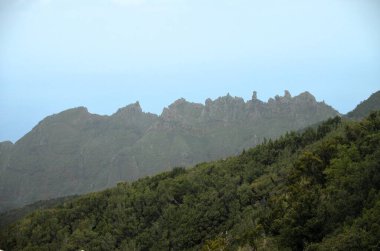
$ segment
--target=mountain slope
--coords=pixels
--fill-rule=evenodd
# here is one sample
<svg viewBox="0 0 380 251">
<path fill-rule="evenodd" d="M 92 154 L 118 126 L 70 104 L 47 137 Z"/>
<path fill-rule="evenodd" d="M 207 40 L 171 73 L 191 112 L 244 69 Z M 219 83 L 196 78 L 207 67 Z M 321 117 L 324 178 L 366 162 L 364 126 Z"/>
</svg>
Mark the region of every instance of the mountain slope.
<svg viewBox="0 0 380 251">
<path fill-rule="evenodd" d="M 336 111 L 326 104 L 318 102 L 308 91 L 292 98 L 287 91 L 283 97 L 277 96 L 267 102 L 259 101 L 254 93 L 252 100 L 246 101 L 229 95 L 213 100 L 208 99 L 205 104 L 191 103 L 183 99 L 178 100 L 165 109 L 160 116 L 143 112 L 138 102 L 118 110 L 112 116 L 101 116 L 89 113 L 85 107 L 74 108 L 46 118 L 42 121 L 30 132 L 0 155 L 0 210 L 18 207 L 36 201 L 100 190 L 115 185 L 118 181 L 131 180 L 150 175 L 178 166 L 187 166 L 236 154 L 261 142 L 265 138 L 274 138 L 287 131 L 300 129 L 328 118 L 337 115 Z"/>
<path fill-rule="evenodd" d="M 377 250 L 380 246 L 380 147 L 380 111 L 359 122 L 342 121 L 339 117 L 329 120 L 314 129 L 310 128 L 299 133 L 289 133 L 274 141 L 270 140 L 235 157 L 213 162 L 200 164 L 191 169 L 175 168 L 171 171 L 130 183 L 119 183 L 116 187 L 102 192 L 89 194 L 62 204 L 56 208 L 38 211 L 2 231 L 0 237 L 0 247 L 7 250 L 29 249 L 70 250 L 235 250 L 346 250 Z"/>
<path fill-rule="evenodd" d="M 380 109 L 380 91 L 376 91 L 378 92 L 373 93 L 370 97 L 359 104 L 354 110 L 350 112 L 345 115 L 349 118 L 354 119 L 360 119 L 365 117 L 369 115 L 371 111 L 375 111 Z"/>
</svg>

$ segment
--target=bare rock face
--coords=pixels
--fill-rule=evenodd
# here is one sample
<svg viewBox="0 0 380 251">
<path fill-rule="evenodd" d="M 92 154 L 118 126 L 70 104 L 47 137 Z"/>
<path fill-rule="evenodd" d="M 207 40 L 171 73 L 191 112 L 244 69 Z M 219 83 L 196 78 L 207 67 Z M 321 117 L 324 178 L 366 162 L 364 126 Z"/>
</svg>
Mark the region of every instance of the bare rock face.
<svg viewBox="0 0 380 251">
<path fill-rule="evenodd" d="M 284 98 L 288 100 L 290 100 L 292 98 L 290 92 L 287 90 L 285 90 Z"/>
<path fill-rule="evenodd" d="M 46 118 L 15 144 L 4 142 L 0 144 L 0 211 L 13 208 L 37 201 L 75 194 L 80 194 L 107 188 L 122 180 L 134 180 L 147 175 L 151 175 L 178 166 L 188 166 L 204 161 L 214 160 L 238 153 L 261 142 L 265 138 L 274 138 L 287 131 L 300 129 L 338 114 L 334 109 L 322 102 L 318 102 L 310 93 L 306 92 L 294 97 L 286 90 L 283 96 L 277 96 L 264 102 L 257 98 L 257 93 L 253 92 L 251 100 L 245 101 L 239 97 L 234 97 L 229 94 L 214 100 L 208 99 L 202 104 L 189 102 L 182 98 L 165 108 L 160 116 L 143 112 L 139 102 L 121 108 L 111 116 L 102 116 L 89 113 L 85 107 L 74 108 Z"/>
<path fill-rule="evenodd" d="M 138 101 L 136 103 L 128 105 L 125 107 L 118 109 L 118 110 L 114 115 L 114 116 L 125 117 L 132 116 L 134 115 L 143 113 L 142 109 Z"/>
<path fill-rule="evenodd" d="M 174 121 L 184 123 L 189 123 L 194 122 L 190 120 L 193 119 L 197 119 L 200 115 L 201 112 L 203 108 L 202 104 L 193 103 L 189 102 L 182 98 L 177 100 L 167 108 L 164 108 L 164 109 L 161 115 L 161 119 L 165 121 Z"/>
</svg>

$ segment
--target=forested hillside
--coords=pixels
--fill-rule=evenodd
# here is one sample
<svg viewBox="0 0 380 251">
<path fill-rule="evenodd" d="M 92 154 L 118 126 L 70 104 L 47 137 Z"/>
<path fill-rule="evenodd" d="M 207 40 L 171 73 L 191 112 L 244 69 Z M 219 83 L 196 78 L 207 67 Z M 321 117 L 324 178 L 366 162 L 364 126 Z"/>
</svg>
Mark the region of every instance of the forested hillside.
<svg viewBox="0 0 380 251">
<path fill-rule="evenodd" d="M 78 196 L 73 196 L 61 197 L 53 199 L 40 201 L 33 203 L 23 207 L 11 210 L 5 212 L 0 214 L 0 228 L 3 228 L 10 224 L 27 215 L 37 210 L 41 209 L 52 208 L 64 202 L 74 198 Z"/>
<path fill-rule="evenodd" d="M 354 110 L 350 112 L 345 115 L 349 118 L 356 119 L 360 119 L 366 117 L 369 113 L 373 111 L 380 110 L 380 91 L 378 91 L 374 93 L 367 99 L 358 104 Z"/>
<path fill-rule="evenodd" d="M 179 168 L 151 177 L 144 178 L 132 183 L 119 183 L 117 187 L 100 192 L 88 194 L 66 202 L 52 209 L 39 210 L 1 231 L 0 249 L 8 250 L 192 250 L 380 250 L 380 112 L 375 112 L 360 122 L 343 121 L 338 117 L 328 120 L 314 129 L 288 133 L 276 140 L 269 140 L 254 148 L 245 150 L 239 156 L 197 165 L 189 169 Z"/>
<path fill-rule="evenodd" d="M 255 92 L 249 101 L 229 95 L 212 100 L 207 98 L 205 104 L 191 103 L 181 98 L 165 108 L 160 116 L 144 112 L 138 102 L 120 109 L 109 117 L 89 113 L 85 107 L 71 109 L 45 118 L 30 132 L 14 144 L 7 142 L 0 144 L 0 212 L 42 200 L 102 190 L 115 185 L 121 181 L 132 181 L 145 176 L 167 171 L 176 166 L 189 166 L 201 162 L 215 160 L 240 153 L 245 148 L 255 146 L 266 138 L 276 138 L 287 131 L 299 129 L 337 115 L 337 111 L 323 102 L 319 102 L 307 91 L 293 98 L 288 91 L 284 96 L 277 96 L 265 102 L 258 100 Z"/>
</svg>

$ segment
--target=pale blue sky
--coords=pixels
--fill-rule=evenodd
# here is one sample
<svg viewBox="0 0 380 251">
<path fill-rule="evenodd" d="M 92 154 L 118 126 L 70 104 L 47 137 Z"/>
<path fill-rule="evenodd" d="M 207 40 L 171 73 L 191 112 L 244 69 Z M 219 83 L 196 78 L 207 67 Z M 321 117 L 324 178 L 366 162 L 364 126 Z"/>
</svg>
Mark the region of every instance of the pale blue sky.
<svg viewBox="0 0 380 251">
<path fill-rule="evenodd" d="M 227 93 L 249 99 L 254 90 L 258 91 L 258 97 L 264 101 L 288 89 L 294 96 L 307 89 L 319 100 L 324 100 L 342 113 L 346 113 L 380 87 L 380 0 L 267 0 L 263 1 L 249 0 L 0 0 L 0 140 L 16 141 L 46 116 L 75 106 L 86 106 L 91 113 L 112 114 L 118 108 L 139 100 L 144 111 L 158 113 L 177 98 L 183 97 L 190 101 L 203 103 L 207 97 L 214 99 Z"/>
</svg>

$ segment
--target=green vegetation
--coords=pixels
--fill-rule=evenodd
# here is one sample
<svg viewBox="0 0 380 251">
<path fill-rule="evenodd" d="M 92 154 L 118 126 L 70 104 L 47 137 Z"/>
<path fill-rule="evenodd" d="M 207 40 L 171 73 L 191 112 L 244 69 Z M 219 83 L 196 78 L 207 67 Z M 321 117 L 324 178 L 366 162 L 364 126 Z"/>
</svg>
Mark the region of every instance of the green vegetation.
<svg viewBox="0 0 380 251">
<path fill-rule="evenodd" d="M 369 98 L 362 102 L 352 111 L 346 114 L 348 118 L 357 119 L 361 119 L 367 116 L 373 111 L 380 110 L 380 91 L 376 91 L 378 92 L 373 93 Z"/>
<path fill-rule="evenodd" d="M 270 140 L 252 149 L 246 150 L 239 156 L 213 162 L 200 164 L 190 169 L 179 168 L 131 183 L 120 183 L 114 188 L 73 199 L 51 209 L 38 210 L 3 230 L 0 235 L 0 248 L 7 250 L 218 250 L 380 250 L 380 112 L 374 112 L 360 122 L 343 121 L 338 117 L 328 120 L 314 129 L 310 128 L 298 133 L 291 132 L 276 140 Z"/>
<path fill-rule="evenodd" d="M 78 196 L 68 196 L 66 197 L 62 197 L 48 200 L 40 201 L 34 203 L 23 207 L 21 208 L 10 210 L 1 214 L 0 215 L 0 228 L 3 228 L 12 223 L 33 212 L 34 211 L 48 208 L 52 208 L 64 202 L 74 198 Z"/>
</svg>

